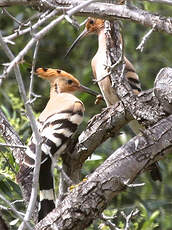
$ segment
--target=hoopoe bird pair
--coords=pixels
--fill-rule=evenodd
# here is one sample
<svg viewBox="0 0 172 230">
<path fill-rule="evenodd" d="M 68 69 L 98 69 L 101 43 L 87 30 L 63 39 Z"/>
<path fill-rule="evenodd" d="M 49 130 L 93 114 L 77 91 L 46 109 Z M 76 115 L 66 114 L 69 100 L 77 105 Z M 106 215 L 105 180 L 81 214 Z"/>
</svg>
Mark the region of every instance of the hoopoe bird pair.
<svg viewBox="0 0 172 230">
<path fill-rule="evenodd" d="M 54 192 L 53 171 L 53 167 L 55 164 L 58 157 L 63 153 L 67 146 L 70 141 L 70 139 L 82 121 L 85 108 L 82 102 L 76 97 L 72 94 L 76 91 L 84 91 L 92 95 L 96 96 L 97 94 L 90 89 L 80 84 L 80 83 L 75 77 L 68 73 L 62 70 L 54 69 L 38 68 L 35 73 L 42 78 L 49 80 L 50 84 L 50 98 L 45 108 L 38 118 L 37 123 L 38 128 L 42 139 L 41 150 L 42 157 L 41 162 L 39 178 L 40 200 L 39 210 L 38 217 L 38 222 L 42 219 L 50 212 L 55 208 L 55 196 Z M 25 158 L 23 163 L 29 168 L 33 169 L 35 162 L 36 140 L 33 134 L 31 138 L 26 151 Z"/>
<path fill-rule="evenodd" d="M 71 137 L 75 132 L 78 126 L 83 121 L 84 106 L 82 102 L 72 94 L 78 90 L 85 91 L 96 96 L 96 93 L 85 87 L 80 85 L 79 81 L 70 74 L 64 71 L 57 69 L 48 69 L 40 68 L 35 72 L 42 78 L 49 80 L 51 88 L 50 91 L 50 99 L 44 110 L 40 115 L 37 123 L 42 139 L 41 152 L 42 150 L 42 160 L 39 177 L 40 197 L 40 201 L 39 220 L 43 219 L 55 206 L 54 199 L 55 201 L 53 178 L 52 169 L 57 157 L 58 157 L 63 153 L 69 142 Z M 100 80 L 103 75 L 107 74 L 105 69 L 106 59 L 106 40 L 104 28 L 104 20 L 92 18 L 88 18 L 85 29 L 72 45 L 67 53 L 71 52 L 70 51 L 81 38 L 91 33 L 96 33 L 98 36 L 98 49 L 96 54 L 93 58 L 91 64 L 94 76 L 96 80 Z M 111 85 L 110 78 L 109 76 L 98 82 L 99 87 L 103 96 L 107 106 L 115 105 L 120 100 Z M 135 71 L 134 67 L 126 57 L 124 57 L 125 64 L 125 76 L 135 94 L 139 94 L 141 88 L 139 78 Z M 34 136 L 32 136 L 27 148 L 24 163 L 27 167 L 34 168 L 35 158 L 36 141 Z M 162 180 L 156 165 L 154 167 L 155 172 L 152 171 L 152 175 L 155 180 Z"/>
</svg>

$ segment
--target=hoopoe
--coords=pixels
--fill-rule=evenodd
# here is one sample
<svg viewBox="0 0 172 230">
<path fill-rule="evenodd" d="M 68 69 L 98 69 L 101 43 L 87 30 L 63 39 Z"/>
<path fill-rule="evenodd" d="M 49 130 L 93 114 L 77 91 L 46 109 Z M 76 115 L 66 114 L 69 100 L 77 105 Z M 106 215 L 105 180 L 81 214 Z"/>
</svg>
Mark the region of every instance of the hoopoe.
<svg viewBox="0 0 172 230">
<path fill-rule="evenodd" d="M 72 50 L 79 40 L 89 34 L 96 33 L 98 36 L 98 49 L 96 53 L 91 62 L 92 69 L 94 77 L 98 82 L 99 87 L 104 98 L 107 106 L 114 105 L 119 100 L 114 90 L 111 86 L 111 83 L 109 77 L 104 78 L 103 80 L 99 81 L 102 77 L 108 74 L 106 68 L 107 63 L 106 46 L 106 38 L 104 28 L 104 19 L 88 18 L 84 31 L 81 33 L 68 50 L 66 56 Z M 124 56 L 125 66 L 125 76 L 127 79 L 134 93 L 138 95 L 141 90 L 141 86 L 138 75 L 137 75 L 133 66 L 129 60 L 125 57 Z"/>
<path fill-rule="evenodd" d="M 84 91 L 88 93 L 93 95 L 97 95 L 94 91 L 80 84 L 80 83 L 75 77 L 68 73 L 62 70 L 54 69 L 38 68 L 35 73 L 42 78 L 49 80 L 51 88 L 50 91 L 50 98 L 45 108 L 38 118 L 37 123 L 40 134 L 42 138 L 42 142 L 41 147 L 42 155 L 39 179 L 40 195 L 40 205 L 38 217 L 39 221 L 44 218 L 47 214 L 55 208 L 54 199 L 55 201 L 53 178 L 52 170 L 56 160 L 64 151 L 69 143 L 72 136 L 75 132 L 77 128 L 83 120 L 84 106 L 82 102 L 76 97 L 72 94 L 76 91 Z M 24 161 L 25 165 L 30 168 L 34 168 L 35 158 L 36 140 L 33 134 L 28 145 Z"/>
<path fill-rule="evenodd" d="M 106 43 L 105 29 L 104 24 L 105 20 L 97 18 L 93 18 L 89 17 L 86 23 L 85 28 L 83 31 L 76 39 L 70 47 L 67 52 L 65 56 L 67 56 L 69 53 L 75 46 L 80 39 L 90 34 L 95 34 L 95 32 L 98 36 L 98 49 L 96 53 L 91 62 L 92 69 L 94 77 L 97 81 L 102 94 L 107 106 L 115 105 L 119 100 L 119 99 L 114 89 L 112 88 L 110 79 L 111 78 L 107 77 L 102 80 L 102 77 L 107 75 L 108 77 L 107 67 L 106 69 L 107 64 Z M 141 92 L 141 84 L 138 76 L 132 63 L 124 56 L 125 68 L 124 73 L 127 80 L 132 89 L 134 94 L 137 95 Z M 153 171 L 151 171 L 151 175 L 154 180 L 160 180 L 161 182 L 161 176 L 159 171 L 156 165 L 153 165 Z M 130 128 L 132 129 L 134 133 L 138 134 L 139 132 L 139 126 L 138 122 L 135 120 L 129 123 Z"/>
</svg>

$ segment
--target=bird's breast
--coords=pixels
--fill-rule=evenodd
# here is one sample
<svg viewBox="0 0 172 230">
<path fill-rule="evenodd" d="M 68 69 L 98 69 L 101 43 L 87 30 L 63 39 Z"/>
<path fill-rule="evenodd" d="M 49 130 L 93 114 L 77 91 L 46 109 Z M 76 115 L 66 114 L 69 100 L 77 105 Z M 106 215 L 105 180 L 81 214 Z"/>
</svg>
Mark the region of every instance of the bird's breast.
<svg viewBox="0 0 172 230">
<path fill-rule="evenodd" d="M 99 87 L 107 105 L 107 106 L 114 105 L 118 100 L 118 98 L 116 94 L 114 89 L 111 87 L 111 83 L 108 75 L 107 68 L 108 65 L 106 56 L 105 52 L 99 52 L 99 50 L 93 58 L 91 63 L 94 76 L 99 82 L 98 83 Z M 103 80 L 100 79 L 107 75 Z"/>
</svg>

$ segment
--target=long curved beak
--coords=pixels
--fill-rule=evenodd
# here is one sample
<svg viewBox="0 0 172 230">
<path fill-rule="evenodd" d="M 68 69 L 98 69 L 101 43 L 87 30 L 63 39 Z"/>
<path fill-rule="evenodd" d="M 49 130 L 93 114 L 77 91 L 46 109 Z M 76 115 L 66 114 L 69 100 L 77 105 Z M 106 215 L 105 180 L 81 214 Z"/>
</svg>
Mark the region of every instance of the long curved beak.
<svg viewBox="0 0 172 230">
<path fill-rule="evenodd" d="M 86 28 L 83 30 L 83 31 L 76 39 L 72 44 L 67 51 L 65 55 L 65 59 L 66 58 L 72 49 L 76 46 L 77 42 L 87 35 L 89 33 Z"/>
<path fill-rule="evenodd" d="M 82 92 L 85 92 L 94 96 L 96 96 L 100 94 L 96 92 L 93 90 L 92 90 L 89 88 L 83 85 L 80 85 L 79 89 L 78 90 Z"/>
</svg>

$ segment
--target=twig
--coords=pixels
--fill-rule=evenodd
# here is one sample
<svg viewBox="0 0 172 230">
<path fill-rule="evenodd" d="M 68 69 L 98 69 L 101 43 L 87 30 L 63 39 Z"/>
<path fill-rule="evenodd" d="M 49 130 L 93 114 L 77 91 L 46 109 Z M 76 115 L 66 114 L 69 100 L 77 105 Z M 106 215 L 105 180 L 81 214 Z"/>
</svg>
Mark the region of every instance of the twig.
<svg viewBox="0 0 172 230">
<path fill-rule="evenodd" d="M 126 222 L 126 224 L 124 230 L 129 230 L 130 228 L 130 222 L 132 217 L 137 215 L 139 212 L 139 211 L 137 208 L 136 210 L 132 210 L 130 214 L 127 216 L 126 215 L 123 211 L 121 211 L 121 215 L 125 218 Z"/>
<path fill-rule="evenodd" d="M 46 0 L 42 0 L 40 1 L 41 3 L 42 4 L 50 8 L 55 9 L 57 7 Z"/>
<path fill-rule="evenodd" d="M 44 36 L 57 24 L 65 18 L 65 15 L 61 15 L 56 19 L 52 21 L 45 27 L 32 38 L 27 44 L 24 49 L 20 51 L 20 52 L 11 62 L 9 66 L 4 72 L 1 76 L 1 78 L 8 76 L 8 75 L 16 64 L 20 61 L 31 48 L 35 43 L 36 42 Z M 83 2 L 79 5 L 68 11 L 67 10 L 67 14 L 69 17 L 71 16 L 78 11 L 89 4 L 96 1 L 97 0 L 88 0 L 90 1 L 85 1 Z"/>
<path fill-rule="evenodd" d="M 72 180 L 71 180 L 65 172 L 62 167 L 60 167 L 57 165 L 55 166 L 60 173 L 61 171 L 62 177 L 63 175 L 64 181 L 65 181 L 68 186 L 69 184 L 69 186 L 73 184 Z"/>
<path fill-rule="evenodd" d="M 4 143 L 0 143 L 0 146 L 13 148 L 17 148 L 26 149 L 27 147 L 26 146 L 18 145 L 12 145 Z"/>
<path fill-rule="evenodd" d="M 105 216 L 102 212 L 100 215 L 100 219 L 102 219 L 105 223 L 106 225 L 110 227 L 111 230 L 121 230 L 121 229 L 117 227 L 114 223 L 112 223 L 110 219 L 114 219 L 114 217 L 110 218 L 112 217 L 109 217 Z"/>
<path fill-rule="evenodd" d="M 77 21 L 73 18 L 68 16 L 69 15 L 65 15 L 65 19 L 76 28 L 79 29 L 80 27 L 80 26 Z"/>
<path fill-rule="evenodd" d="M 17 24 L 22 25 L 24 24 L 22 23 L 18 20 L 5 9 L 7 8 L 2 8 L 3 13 L 4 13 L 17 23 Z"/>
<path fill-rule="evenodd" d="M 25 107 L 29 118 L 32 129 L 37 141 L 36 146 L 36 153 L 35 166 L 33 176 L 33 182 L 31 196 L 26 213 L 23 224 L 22 223 L 21 228 L 19 227 L 20 230 L 25 228 L 25 222 L 29 220 L 33 212 L 37 197 L 37 192 L 39 176 L 39 173 L 41 161 L 41 151 L 40 147 L 41 139 L 37 126 L 32 110 L 30 105 L 26 103 L 27 101 L 26 93 L 25 89 L 21 75 L 19 68 L 17 64 L 15 64 L 14 69 L 15 74 L 21 96 L 24 102 Z M 11 61 L 14 59 L 14 55 L 13 54 L 7 45 L 3 40 L 1 32 L 0 33 L 0 43 L 2 48 L 8 57 Z"/>
<path fill-rule="evenodd" d="M 144 46 L 146 42 L 147 41 L 154 30 L 156 26 L 156 23 L 155 23 L 152 28 L 153 29 L 151 29 L 146 33 L 142 39 L 141 43 L 137 46 L 136 50 L 140 50 L 140 52 L 142 52 L 144 48 Z"/>
<path fill-rule="evenodd" d="M 33 26 L 32 24 L 32 29 L 35 30 L 44 23 L 52 17 L 54 17 L 58 12 L 58 10 L 54 9 L 56 10 L 54 10 L 50 13 L 48 15 L 46 11 L 41 17 L 40 15 L 40 18 L 37 23 L 36 22 Z M 23 30 L 18 31 L 11 35 L 7 36 L 3 38 L 5 42 L 9 41 L 18 37 L 19 36 L 23 35 L 31 31 L 31 28 L 30 27 Z"/>
<path fill-rule="evenodd" d="M 13 209 L 9 208 L 8 208 L 2 205 L 0 205 L 0 210 L 11 211 Z M 22 212 L 17 211 L 20 215 L 24 217 L 25 214 Z M 13 202 L 10 203 L 13 204 Z"/>
<path fill-rule="evenodd" d="M 84 25 L 86 24 L 84 23 L 86 23 L 88 19 L 86 19 L 81 23 L 79 25 L 80 27 Z"/>
<path fill-rule="evenodd" d="M 30 79 L 29 94 L 29 101 L 31 104 L 31 96 L 34 96 L 34 99 L 32 100 L 32 104 L 34 100 L 35 101 L 36 98 L 40 96 L 35 95 L 33 92 L 33 79 L 36 62 L 38 52 L 39 46 L 39 41 L 37 41 L 36 44 L 34 54 L 33 56 L 32 67 Z"/>
<path fill-rule="evenodd" d="M 12 202 L 11 203 L 11 204 L 22 203 L 24 203 L 24 200 L 16 200 Z"/>
<path fill-rule="evenodd" d="M 27 227 L 29 230 L 33 230 L 33 229 L 29 223 L 25 222 L 23 218 L 22 216 L 12 204 L 1 194 L 0 195 L 0 199 L 2 199 L 5 203 L 9 204 L 8 205 L 11 209 L 17 216 L 21 221 L 24 221 Z"/>
<path fill-rule="evenodd" d="M 111 74 L 115 67 L 119 65 L 123 60 L 123 56 L 121 55 L 119 59 L 118 59 L 116 63 L 111 66 L 109 66 L 105 65 L 106 70 L 107 68 L 108 73 L 103 76 L 99 79 L 97 80 L 93 79 L 94 82 L 99 82 L 103 80 Z M 123 69 L 122 73 L 121 74 L 123 75 L 125 68 L 125 63 L 123 63 L 124 68 Z"/>
</svg>

